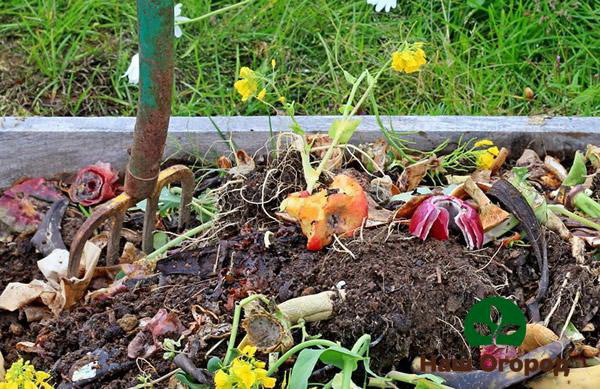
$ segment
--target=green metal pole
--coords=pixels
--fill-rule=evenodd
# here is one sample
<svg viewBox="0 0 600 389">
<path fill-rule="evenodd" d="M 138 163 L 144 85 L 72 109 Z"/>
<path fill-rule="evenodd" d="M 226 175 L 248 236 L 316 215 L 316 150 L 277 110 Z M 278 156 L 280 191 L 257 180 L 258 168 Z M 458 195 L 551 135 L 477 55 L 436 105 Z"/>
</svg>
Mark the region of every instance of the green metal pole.
<svg viewBox="0 0 600 389">
<path fill-rule="evenodd" d="M 139 30 L 139 55 L 140 75 L 138 108 L 133 143 L 125 181 L 125 192 L 134 198 L 141 199 L 149 196 L 154 190 L 160 168 L 160 164 L 166 140 L 171 110 L 174 61 L 174 7 L 173 0 L 137 0 L 137 7 Z"/>
</svg>

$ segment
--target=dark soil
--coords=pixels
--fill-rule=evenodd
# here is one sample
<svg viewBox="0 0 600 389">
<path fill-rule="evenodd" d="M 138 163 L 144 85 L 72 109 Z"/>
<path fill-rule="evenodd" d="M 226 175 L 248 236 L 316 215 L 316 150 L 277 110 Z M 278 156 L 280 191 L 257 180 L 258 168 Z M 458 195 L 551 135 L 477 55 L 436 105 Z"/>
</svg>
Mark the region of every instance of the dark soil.
<svg viewBox="0 0 600 389">
<path fill-rule="evenodd" d="M 83 304 L 48 321 L 28 323 L 23 313 L 0 312 L 0 350 L 9 365 L 21 355 L 31 360 L 37 368 L 51 371 L 56 383 L 63 382 L 65 388 L 74 368 L 89 362 L 89 353 L 101 354 L 109 358 L 105 370 L 85 387 L 123 388 L 138 384 L 137 377 L 144 373 L 155 379 L 172 371 L 176 366 L 162 358 L 160 351 L 144 361 L 127 358 L 127 347 L 140 329 L 123 325 L 123 317 L 135 321 L 153 317 L 161 307 L 175 313 L 187 329 L 196 326 L 199 311 L 203 313 L 200 334 L 185 339 L 184 346 L 196 366 L 206 366 L 206 352 L 225 336 L 235 302 L 251 293 L 265 293 L 279 302 L 298 296 L 329 290 L 343 284 L 346 291 L 345 301 L 338 301 L 334 319 L 307 325 L 307 332 L 338 341 L 349 348 L 364 332 L 372 335 L 371 367 L 384 373 L 394 366 L 403 368 L 414 356 L 476 356 L 477 350 L 468 348 L 462 338 L 462 322 L 470 306 L 485 296 L 499 295 L 511 298 L 526 312 L 525 301 L 535 294 L 540 273 L 530 247 L 500 248 L 492 247 L 470 252 L 459 239 L 421 241 L 410 236 L 405 225 L 386 226 L 363 231 L 362 235 L 344 241 L 345 249 L 336 244 L 318 253 L 305 250 L 306 241 L 296 225 L 281 224 L 274 219 L 279 203 L 289 192 L 301 189 L 303 184 L 297 157 L 261 165 L 246 179 L 232 183 L 220 202 L 221 210 L 230 212 L 220 223 L 223 228 L 217 239 L 206 246 L 170 256 L 158 265 L 159 274 L 129 285 L 128 290 L 104 302 Z M 570 245 L 550 233 L 547 240 L 550 269 L 550 287 L 541 307 L 542 318 L 546 317 L 560 294 L 561 301 L 550 322 L 550 327 L 560 333 L 578 289 L 581 295 L 571 321 L 580 329 L 589 322 L 595 326 L 595 331 L 586 333 L 587 342 L 594 345 L 599 341 L 600 317 L 597 311 L 600 304 L 599 263 L 584 267 L 576 264 L 570 253 Z M 0 288 L 13 281 L 27 282 L 35 278 L 42 279 L 35 262 L 42 257 L 28 245 L 28 237 L 21 237 L 9 244 L 0 244 Z M 35 342 L 43 348 L 41 353 L 18 352 L 15 345 L 20 341 Z M 74 214 L 63 223 L 65 242 L 82 220 Z M 138 217 L 128 218 L 127 227 L 140 229 Z M 166 275 L 177 266 L 192 274 Z M 263 244 L 266 231 L 273 232 L 269 249 Z M 225 345 L 223 341 L 211 355 L 222 355 Z M 561 295 L 561 286 L 567 272 L 570 280 Z M 157 387 L 167 386 L 166 379 Z"/>
</svg>

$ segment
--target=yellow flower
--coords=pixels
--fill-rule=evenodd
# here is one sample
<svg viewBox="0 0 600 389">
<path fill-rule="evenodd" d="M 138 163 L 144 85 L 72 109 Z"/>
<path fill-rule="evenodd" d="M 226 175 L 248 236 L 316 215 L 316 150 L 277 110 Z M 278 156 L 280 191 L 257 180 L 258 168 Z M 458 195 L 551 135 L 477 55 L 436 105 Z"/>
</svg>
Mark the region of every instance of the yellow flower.
<svg viewBox="0 0 600 389">
<path fill-rule="evenodd" d="M 278 99 L 278 100 L 281 104 L 285 104 L 286 100 L 287 99 L 283 96 L 280 96 Z"/>
<path fill-rule="evenodd" d="M 255 354 L 257 350 L 257 348 L 253 346 L 247 345 L 246 345 L 241 351 L 242 354 L 249 357 L 253 357 Z"/>
<path fill-rule="evenodd" d="M 259 93 L 257 97 L 258 100 L 263 101 L 266 95 L 266 89 L 263 88 Z"/>
<path fill-rule="evenodd" d="M 258 83 L 254 72 L 250 68 L 246 67 L 242 67 L 240 70 L 240 77 L 242 79 L 235 82 L 234 87 L 237 91 L 242 97 L 242 101 L 246 101 L 250 98 L 255 95 L 258 88 Z"/>
<path fill-rule="evenodd" d="M 230 379 L 229 375 L 222 370 L 218 370 L 215 375 L 214 377 L 214 381 L 216 389 L 228 389 L 232 388 L 231 380 Z"/>
<path fill-rule="evenodd" d="M 480 148 L 484 148 L 484 149 L 476 151 L 477 161 L 477 167 L 484 170 L 490 170 L 493 166 L 495 158 L 499 155 L 499 149 L 494 144 L 491 140 L 485 139 L 479 141 L 474 144 L 474 146 Z"/>
<path fill-rule="evenodd" d="M 276 66 L 276 60 L 274 59 L 272 59 L 271 62 L 272 69 L 274 70 Z"/>
<path fill-rule="evenodd" d="M 257 381 L 265 388 L 274 388 L 276 383 L 276 379 L 272 377 L 268 377 L 267 375 L 267 371 L 263 369 L 256 369 L 255 372 L 257 377 Z"/>
<path fill-rule="evenodd" d="M 53 389 L 53 386 L 46 382 L 50 377 L 48 373 L 41 371 L 36 371 L 34 366 L 29 363 L 31 362 L 20 359 L 18 361 L 14 362 L 6 372 L 3 383 L 0 383 L 0 389 L 36 389 L 40 388 L 45 389 Z"/>
<path fill-rule="evenodd" d="M 240 387 L 244 389 L 252 389 L 252 387 L 257 381 L 257 377 L 252 365 L 244 360 L 237 359 L 232 362 L 231 372 L 234 376 Z"/>
<path fill-rule="evenodd" d="M 420 67 L 426 63 L 426 55 L 424 51 L 421 47 L 423 42 L 418 42 L 401 51 L 397 51 L 392 54 L 392 69 L 399 72 L 413 73 L 420 70 Z"/>
</svg>

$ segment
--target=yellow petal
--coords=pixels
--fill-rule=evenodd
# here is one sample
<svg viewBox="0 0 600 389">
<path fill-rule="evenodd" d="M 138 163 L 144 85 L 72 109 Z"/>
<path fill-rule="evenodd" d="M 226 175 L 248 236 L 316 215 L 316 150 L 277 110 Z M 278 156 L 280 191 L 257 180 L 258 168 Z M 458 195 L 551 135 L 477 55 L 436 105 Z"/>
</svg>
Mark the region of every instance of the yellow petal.
<svg viewBox="0 0 600 389">
<path fill-rule="evenodd" d="M 262 101 L 262 99 L 263 101 L 266 95 L 266 89 L 263 88 L 259 93 L 257 97 L 257 99 Z"/>
<path fill-rule="evenodd" d="M 274 59 L 272 59 L 271 64 L 273 70 L 275 69 L 276 65 L 276 60 Z"/>
<path fill-rule="evenodd" d="M 287 99 L 283 96 L 280 96 L 278 99 L 279 102 L 283 104 L 285 104 L 286 100 Z"/>
<path fill-rule="evenodd" d="M 231 384 L 229 376 L 222 370 L 218 370 L 214 377 L 214 380 L 216 389 L 227 389 L 231 388 Z"/>
<path fill-rule="evenodd" d="M 252 389 L 252 387 L 255 383 L 257 379 L 256 375 L 253 371 L 252 366 L 247 362 L 236 359 L 233 363 L 231 369 L 232 374 L 235 376 L 235 380 L 240 384 L 242 388 L 247 389 Z"/>
<path fill-rule="evenodd" d="M 247 345 L 242 349 L 242 354 L 252 357 L 255 355 L 257 348 L 253 346 Z M 264 89 L 263 90 L 264 92 Z M 262 91 L 261 92 L 262 94 Z M 260 97 L 260 94 L 259 95 Z"/>
<path fill-rule="evenodd" d="M 493 146 L 494 144 L 491 140 L 487 139 L 483 139 L 478 141 L 473 145 L 476 147 Z"/>
<path fill-rule="evenodd" d="M 404 71 L 405 63 L 405 59 L 404 61 L 403 57 L 400 52 L 394 52 L 392 55 L 392 65 L 391 65 L 393 70 L 400 72 Z"/>
<path fill-rule="evenodd" d="M 276 379 L 272 377 L 265 377 L 261 379 L 261 384 L 266 388 L 274 388 L 276 383 Z"/>
<path fill-rule="evenodd" d="M 242 97 L 242 101 L 245 101 L 255 95 L 258 86 L 256 82 L 257 81 L 245 79 L 243 80 L 239 80 L 235 82 L 234 87 Z"/>
<path fill-rule="evenodd" d="M 250 78 L 254 78 L 255 74 L 254 75 L 254 71 L 247 67 L 242 67 L 240 70 L 240 78 L 246 78 L 244 79 Z"/>
</svg>

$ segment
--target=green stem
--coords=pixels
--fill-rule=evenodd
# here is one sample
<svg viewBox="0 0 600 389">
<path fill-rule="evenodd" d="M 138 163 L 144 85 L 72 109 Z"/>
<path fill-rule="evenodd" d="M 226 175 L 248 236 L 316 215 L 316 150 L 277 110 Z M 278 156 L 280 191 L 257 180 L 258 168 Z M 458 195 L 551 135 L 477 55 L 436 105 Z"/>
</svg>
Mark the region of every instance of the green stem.
<svg viewBox="0 0 600 389">
<path fill-rule="evenodd" d="M 234 316 L 230 336 L 228 343 L 228 347 L 223 362 L 223 366 L 228 366 L 231 362 L 233 351 L 235 348 L 235 344 L 241 316 L 241 310 L 245 305 L 258 299 L 259 299 L 268 304 L 269 300 L 262 295 L 258 294 L 256 295 L 252 295 L 241 300 L 236 306 L 234 312 Z"/>
<path fill-rule="evenodd" d="M 204 19 L 209 18 L 239 7 L 255 0 L 245 0 L 235 4 L 221 8 L 217 10 L 207 13 L 198 17 L 186 20 L 176 22 L 177 25 L 187 24 L 203 20 Z"/>
<path fill-rule="evenodd" d="M 314 187 L 331 156 L 335 148 L 338 144 L 340 138 L 342 134 L 341 131 L 338 131 L 335 137 L 332 141 L 327 150 L 325 154 L 321 160 L 315 172 L 314 177 L 307 185 L 307 191 L 311 194 Z"/>
<path fill-rule="evenodd" d="M 582 191 L 576 194 L 573 199 L 572 202 L 576 207 L 582 211 L 588 216 L 594 218 L 600 218 L 600 204 L 593 199 Z"/>
<path fill-rule="evenodd" d="M 563 205 L 552 204 L 548 205 L 548 209 L 553 212 L 558 213 L 569 218 L 578 222 L 586 226 L 600 231 L 600 224 L 594 222 L 576 214 L 566 209 Z"/>
<path fill-rule="evenodd" d="M 349 96 L 346 104 L 344 108 L 343 117 L 345 119 L 352 115 L 351 114 L 349 115 L 350 108 L 354 99 L 354 97 L 362 80 L 366 77 L 367 73 L 365 69 L 354 83 Z"/>
<path fill-rule="evenodd" d="M 374 115 L 375 115 L 376 121 L 379 126 L 382 133 L 387 143 L 391 145 L 400 155 L 402 159 L 407 161 L 410 163 L 414 163 L 417 161 L 411 157 L 405 152 L 404 148 L 400 145 L 391 137 L 383 123 L 379 114 L 379 110 L 376 101 L 375 97 L 373 95 L 369 96 Z"/>
<path fill-rule="evenodd" d="M 420 379 L 424 379 L 425 378 L 418 376 L 420 375 L 414 374 L 404 373 L 396 371 L 392 371 L 385 376 L 388 378 L 390 378 L 394 380 L 403 382 L 411 384 L 417 384 L 416 380 Z M 451 387 L 441 384 L 437 384 L 438 386 L 436 387 L 447 389 L 452 389 Z"/>
<path fill-rule="evenodd" d="M 369 84 L 367 88 L 350 114 L 349 117 L 353 116 L 364 102 L 371 92 L 377 83 L 378 79 L 386 68 L 389 67 L 390 62 L 391 64 L 391 59 L 390 59 L 383 65 L 375 76 L 373 82 Z"/>
<path fill-rule="evenodd" d="M 176 238 L 171 240 L 164 245 L 147 255 L 145 259 L 149 261 L 153 261 L 158 259 L 161 255 L 171 248 L 178 246 L 179 244 L 188 239 L 209 228 L 213 225 L 213 221 L 210 221 L 189 230 Z"/>
<path fill-rule="evenodd" d="M 342 374 L 342 384 L 341 388 L 344 389 L 349 389 L 350 387 L 352 375 L 353 370 L 352 369 L 353 360 L 349 358 L 345 358 L 343 363 Z"/>
<path fill-rule="evenodd" d="M 369 334 L 363 334 L 355 343 L 351 350 L 354 353 L 361 355 L 363 355 L 369 348 L 371 337 Z"/>
<path fill-rule="evenodd" d="M 336 343 L 328 340 L 322 339 L 317 339 L 313 340 L 310 340 L 299 344 L 293 347 L 281 356 L 269 369 L 266 376 L 270 376 L 277 372 L 278 369 L 285 361 L 298 352 L 304 349 L 309 347 L 316 346 L 335 347 L 340 346 Z"/>
</svg>

